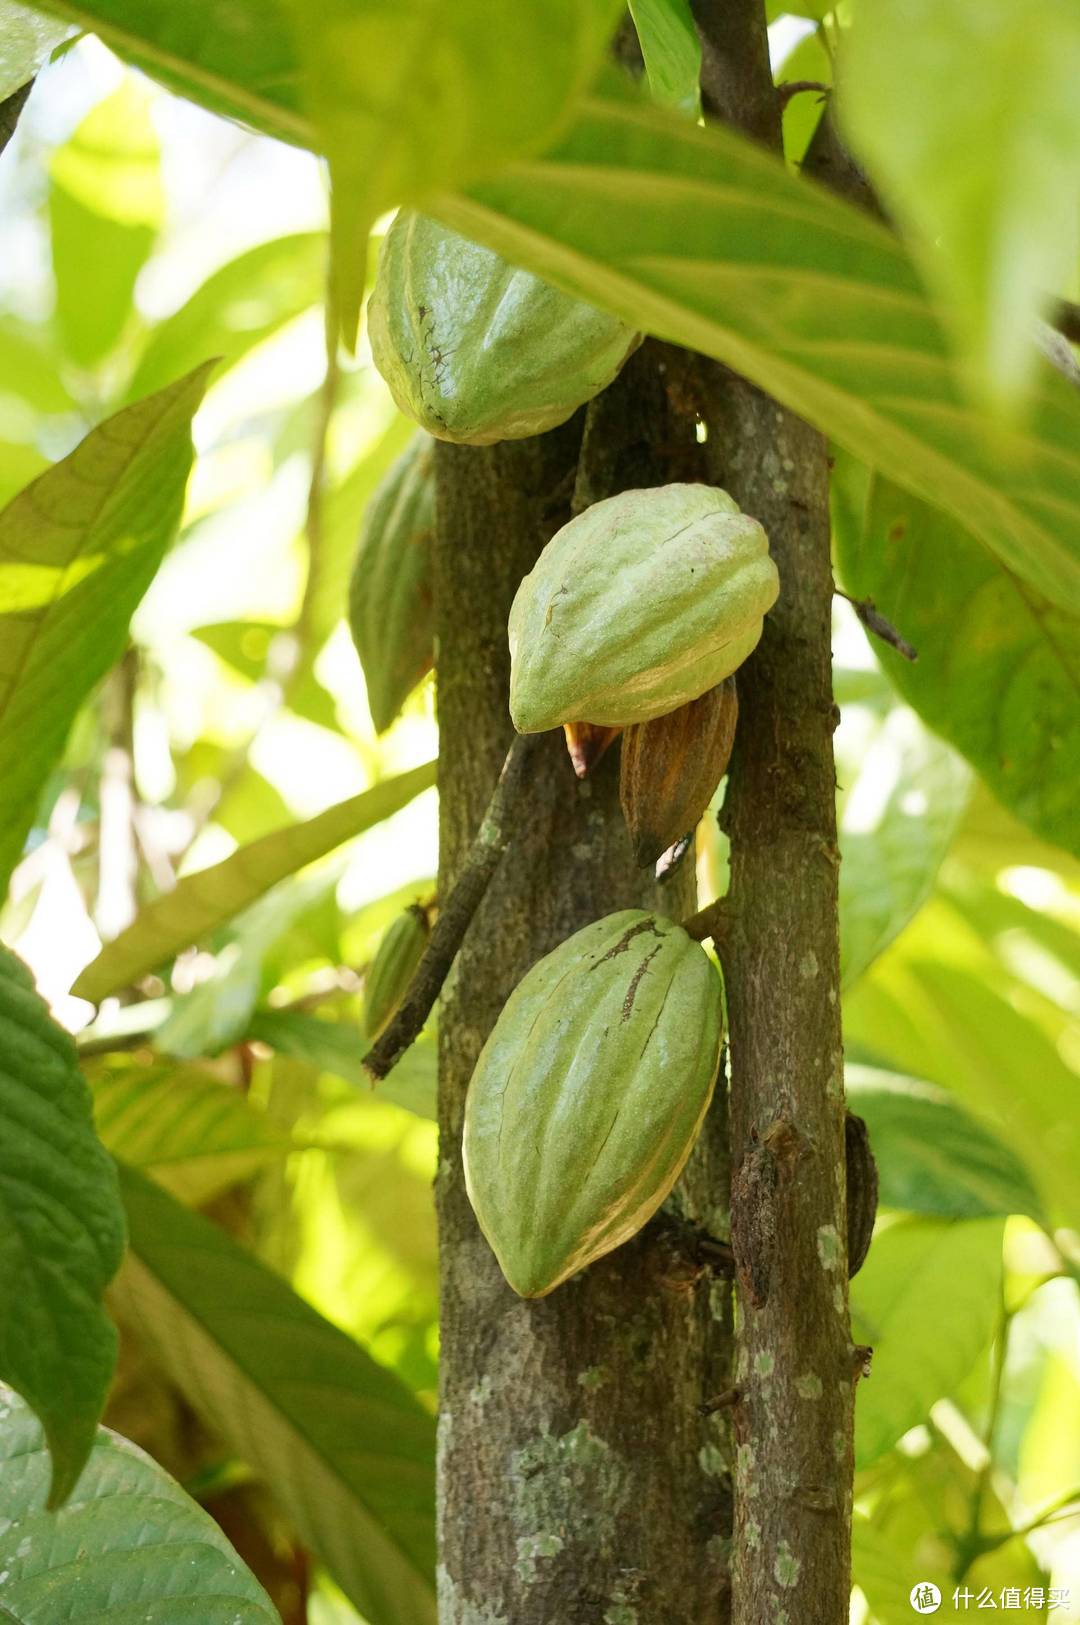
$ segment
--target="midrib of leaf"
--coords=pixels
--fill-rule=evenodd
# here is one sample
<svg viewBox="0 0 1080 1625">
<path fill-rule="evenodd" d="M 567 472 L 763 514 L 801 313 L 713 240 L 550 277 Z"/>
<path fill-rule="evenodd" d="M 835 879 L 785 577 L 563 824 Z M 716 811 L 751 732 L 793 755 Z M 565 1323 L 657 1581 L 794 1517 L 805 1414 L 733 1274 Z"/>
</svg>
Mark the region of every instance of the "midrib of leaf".
<svg viewBox="0 0 1080 1625">
<path fill-rule="evenodd" d="M 317 151 L 314 128 L 309 121 L 279 102 L 271 101 L 252 92 L 239 81 L 210 71 L 202 64 L 171 54 L 151 39 L 113 22 L 104 22 L 91 8 L 70 4 L 65 0 L 43 0 L 42 8 L 71 22 L 85 32 L 97 35 L 120 53 L 143 61 L 151 68 L 174 80 L 187 81 L 216 101 L 231 104 L 245 113 L 257 127 L 277 127 L 284 139 Z"/>
</svg>

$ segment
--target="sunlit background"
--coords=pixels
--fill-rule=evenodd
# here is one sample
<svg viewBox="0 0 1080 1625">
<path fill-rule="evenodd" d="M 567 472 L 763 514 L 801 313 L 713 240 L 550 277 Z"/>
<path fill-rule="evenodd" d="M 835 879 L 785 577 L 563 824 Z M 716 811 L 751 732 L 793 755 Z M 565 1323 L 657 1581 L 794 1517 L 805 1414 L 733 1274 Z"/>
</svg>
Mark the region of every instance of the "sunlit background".
<svg viewBox="0 0 1080 1625">
<path fill-rule="evenodd" d="M 355 362 L 342 357 L 329 400 L 324 323 L 326 180 L 314 158 L 239 129 L 159 90 L 89 39 L 77 42 L 43 77 L 0 164 L 0 501 L 70 449 L 104 416 L 218 352 L 225 358 L 194 425 L 198 453 L 181 536 L 133 620 L 134 655 L 80 715 L 0 920 L 0 936 L 27 960 L 61 1021 L 82 1032 L 95 1010 L 68 992 L 78 973 L 148 898 L 269 831 L 310 816 L 438 752 L 432 683 L 422 685 L 386 736 L 376 738 L 342 607 L 364 501 L 409 437 L 362 345 Z M 889 1253 L 890 1213 L 863 1280 L 861 1313 L 888 1340 L 860 1399 L 863 1467 L 858 1483 L 857 1570 L 877 1577 L 873 1619 L 909 1619 L 908 1590 L 918 1579 L 965 1573 L 968 1587 L 1072 1588 L 1058 1619 L 1080 1614 L 1080 1453 L 1080 1319 L 1077 1298 L 1080 866 L 1017 826 L 887 688 L 857 622 L 837 614 L 840 791 L 844 830 L 846 1033 L 854 1085 L 864 1064 L 939 1086 L 1021 1156 L 1051 1222 L 957 1207 L 962 1223 L 927 1218 Z M 361 1085 L 355 1049 L 327 1042 L 316 1059 L 274 1016 L 355 1026 L 365 968 L 382 931 L 404 904 L 432 896 L 437 863 L 436 794 L 432 791 L 272 893 L 204 950 L 181 957 L 170 982 L 146 983 L 136 1020 L 113 1000 L 96 1017 L 86 1061 L 113 1149 L 135 1156 L 139 1125 L 125 1118 L 125 1079 L 149 1058 L 127 1035 L 151 1031 L 166 1054 L 203 1057 L 266 1115 L 265 1145 L 231 1150 L 227 1130 L 174 1170 L 149 1165 L 186 1199 L 211 1200 L 242 1179 L 247 1196 L 225 1219 L 310 1300 L 433 1404 L 437 1355 L 432 1042 L 425 1041 L 391 1099 L 378 1101 Z M 770 33 L 791 78 L 824 78 L 829 64 L 810 23 L 781 17 Z M 157 1410 L 129 1369 L 110 1419 L 155 1450 Z M 697 851 L 703 901 L 726 883 L 721 837 L 705 823 Z M 319 1625 L 359 1618 L 321 1576 L 309 1616 Z M 184 1459 L 166 1460 L 197 1492 L 228 1477 L 228 1464 Z M 319 513 L 309 514 L 313 452 L 325 431 L 327 491 Z M 899 895 L 912 921 L 889 947 L 882 931 Z M 964 1570 L 957 1554 L 975 1526 L 992 1538 Z M 805 140 L 812 108 L 789 114 L 791 146 Z M 118 1033 L 127 1059 L 99 1059 Z M 1007 1271 L 997 1292 L 1003 1226 Z"/>
</svg>

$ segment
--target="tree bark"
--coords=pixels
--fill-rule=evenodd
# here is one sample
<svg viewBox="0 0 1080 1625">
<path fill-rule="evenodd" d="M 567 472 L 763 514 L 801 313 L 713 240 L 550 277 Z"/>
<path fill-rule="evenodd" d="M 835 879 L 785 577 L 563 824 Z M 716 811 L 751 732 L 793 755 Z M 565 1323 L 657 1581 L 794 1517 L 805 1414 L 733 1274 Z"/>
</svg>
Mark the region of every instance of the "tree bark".
<svg viewBox="0 0 1080 1625">
<path fill-rule="evenodd" d="M 618 803 L 618 751 L 613 748 L 585 782 L 576 782 L 560 732 L 544 739 L 512 845 L 468 933 L 444 993 L 440 1018 L 440 1164 L 436 1187 L 441 1269 L 439 1504 L 439 1615 L 442 1625 L 722 1625 L 729 1619 L 727 1569 L 730 1505 L 725 1414 L 708 1410 L 709 1398 L 730 1386 L 730 1284 L 705 1263 L 689 1219 L 718 1224 L 726 1218 L 726 1127 L 720 1103 L 673 1203 L 630 1243 L 539 1301 L 521 1301 L 510 1290 L 476 1224 L 465 1192 L 459 1152 L 465 1092 L 481 1046 L 513 986 L 535 961 L 573 931 L 614 909 L 647 904 L 679 919 L 694 907 L 690 867 L 659 891 L 633 862 Z M 693 418 L 671 407 L 664 384 L 664 352 L 647 344 L 603 398 L 566 427 L 534 440 L 480 448 L 438 446 L 436 572 L 441 821 L 440 888 L 454 883 L 513 735 L 508 714 L 507 613 L 518 583 L 574 502 L 694 474 L 699 465 Z"/>
<path fill-rule="evenodd" d="M 821 436 L 758 390 L 718 366 L 702 367 L 710 476 L 766 527 L 782 587 L 757 651 L 739 672 L 740 718 L 724 820 L 733 848 L 723 956 L 731 1027 L 732 1233 L 738 1282 L 735 1526 L 732 1573 L 736 1625 L 845 1625 L 849 1615 L 853 1396 L 856 1376 L 847 1305 L 843 1063 L 840 1023 L 836 826 L 831 677 L 831 578 L 827 451 Z M 705 101 L 720 117 L 780 149 L 780 114 L 769 71 L 762 0 L 695 0 L 710 78 Z"/>
</svg>

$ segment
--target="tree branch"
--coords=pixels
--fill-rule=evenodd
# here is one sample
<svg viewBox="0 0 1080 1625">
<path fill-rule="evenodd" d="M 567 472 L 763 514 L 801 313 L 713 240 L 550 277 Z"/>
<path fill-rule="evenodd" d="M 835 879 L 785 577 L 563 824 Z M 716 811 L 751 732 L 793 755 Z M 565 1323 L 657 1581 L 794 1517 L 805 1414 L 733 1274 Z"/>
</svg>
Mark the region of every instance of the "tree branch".
<svg viewBox="0 0 1080 1625">
<path fill-rule="evenodd" d="M 374 1082 L 384 1078 L 419 1035 L 439 994 L 470 923 L 513 836 L 521 796 L 541 735 L 518 735 L 512 743 L 485 814 L 456 883 L 441 908 L 428 943 L 406 995 L 394 1017 L 363 1061 Z"/>
</svg>

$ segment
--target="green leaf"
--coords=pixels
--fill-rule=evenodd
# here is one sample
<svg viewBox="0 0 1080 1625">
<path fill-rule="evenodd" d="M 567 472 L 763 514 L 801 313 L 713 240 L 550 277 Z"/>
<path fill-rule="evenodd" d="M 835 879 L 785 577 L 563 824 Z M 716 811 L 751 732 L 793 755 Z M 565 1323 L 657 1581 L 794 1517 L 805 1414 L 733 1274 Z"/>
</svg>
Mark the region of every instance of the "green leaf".
<svg viewBox="0 0 1080 1625">
<path fill-rule="evenodd" d="M 949 1093 L 931 1085 L 869 1067 L 849 1064 L 845 1071 L 849 1108 L 866 1122 L 879 1174 L 881 1203 L 885 1206 L 947 1218 L 972 1218 L 995 1215 L 1026 1214 L 1043 1224 L 1041 1200 L 1022 1161 L 997 1135 L 961 1108 Z"/>
<path fill-rule="evenodd" d="M 243 253 L 211 274 L 186 302 L 153 329 L 132 378 L 129 394 L 133 398 L 163 386 L 206 356 L 220 357 L 222 370 L 232 366 L 257 344 L 322 299 L 325 287 L 326 240 L 322 233 L 300 233 L 265 242 Z"/>
<path fill-rule="evenodd" d="M 165 212 L 159 146 L 151 118 L 147 92 L 129 74 L 115 92 L 92 108 L 66 143 L 54 152 L 50 165 L 49 210 L 57 300 L 56 313 L 65 351 L 81 367 L 92 367 L 116 345 L 132 313 L 135 281 L 155 242 Z M 206 350 L 192 357 L 183 371 L 206 359 Z M 172 383 L 179 374 L 175 372 L 161 382 Z"/>
<path fill-rule="evenodd" d="M 699 128 L 665 111 L 611 95 L 589 98 L 569 135 L 541 159 L 514 165 L 467 196 L 434 200 L 427 212 L 561 287 L 655 333 L 725 362 L 899 483 L 951 512 L 1052 601 L 1080 611 L 1080 394 L 1049 365 L 1040 364 L 1032 418 L 1025 430 L 991 425 L 962 397 L 937 319 L 900 244 L 880 224 L 790 172 L 781 161 L 731 131 Z"/>
<path fill-rule="evenodd" d="M 801 164 L 810 141 L 822 116 L 824 98 L 818 91 L 803 91 L 786 98 L 783 113 L 783 132 L 785 156 L 791 164 Z M 814 30 L 802 39 L 780 65 L 776 73 L 777 83 L 801 81 L 831 86 L 833 82 L 833 63 L 819 30 Z"/>
<path fill-rule="evenodd" d="M 290 1148 L 293 1141 L 242 1092 L 202 1067 L 164 1063 L 149 1067 L 115 1062 L 88 1070 L 96 1128 L 104 1144 L 115 1157 L 153 1176 L 165 1188 L 187 1204 L 201 1205 L 230 1186 L 244 1180 L 263 1167 L 280 1159 Z"/>
<path fill-rule="evenodd" d="M 434 1625 L 434 1422 L 399 1381 L 293 1293 L 289 1287 L 207 1220 L 187 1210 L 134 1171 L 120 1169 L 131 1234 L 131 1254 L 114 1291 L 120 1312 L 137 1324 L 155 1359 L 216 1431 L 267 1480 L 303 1540 L 372 1625 Z"/>
<path fill-rule="evenodd" d="M 206 387 L 209 369 L 205 366 L 169 388 L 118 413 L 95 430 L 68 457 L 45 472 L 0 512 L 0 782 L 5 787 L 0 823 L 0 890 L 17 862 L 42 789 L 63 748 L 71 722 L 85 697 L 122 653 L 130 619 L 177 528 L 192 457 L 190 421 Z"/>
<path fill-rule="evenodd" d="M 385 781 L 314 816 L 256 840 L 220 862 L 181 879 L 175 889 L 146 906 L 127 929 L 105 947 L 78 978 L 73 992 L 96 1003 L 151 971 L 246 908 L 277 883 L 403 807 L 436 782 L 434 761 Z"/>
<path fill-rule="evenodd" d="M 874 650 L 894 686 L 926 722 L 964 754 L 1003 803 L 1044 838 L 1080 855 L 1080 624 L 1007 567 L 952 518 L 869 471 L 854 459 L 840 456 L 833 478 L 834 535 L 838 566 L 846 588 L 857 597 L 870 597 L 919 651 L 914 665 L 878 643 Z"/>
<path fill-rule="evenodd" d="M 1065 287 L 1075 261 L 1077 152 L 1080 147 L 1080 10 L 1073 0 L 1042 0 L 1020 7 L 1012 0 L 877 0 L 857 10 L 846 43 L 838 104 L 846 132 L 896 218 L 907 228 L 927 281 L 940 297 L 976 394 L 1008 410 L 1035 379 L 1035 356 L 1030 340 L 1030 318 L 1053 291 Z"/>
<path fill-rule="evenodd" d="M 101 1306 L 102 1292 L 120 1264 L 126 1234 L 114 1167 L 93 1132 L 89 1092 L 78 1068 L 73 1040 L 52 1019 L 27 969 L 16 956 L 0 946 L 0 1376 L 24 1396 L 42 1420 L 53 1463 L 49 1505 L 54 1508 L 68 1498 L 90 1452 L 115 1364 L 116 1334 Z"/>
<path fill-rule="evenodd" d="M 356 1086 L 363 1096 L 375 1102 L 385 1100 L 430 1120 L 437 1119 L 437 1057 L 435 1045 L 427 1039 L 410 1046 L 390 1074 L 373 1088 L 371 1077 L 363 1068 L 363 1058 L 371 1045 L 361 1037 L 359 1027 L 351 1022 L 330 1020 L 299 1012 L 259 1010 L 250 1023 L 249 1036 L 265 1043 L 277 1052 L 307 1062 Z"/>
<path fill-rule="evenodd" d="M 971 775 L 953 752 L 927 732 L 907 707 L 896 707 L 861 727 L 847 712 L 836 743 L 841 790 L 839 814 L 842 861 L 840 872 L 841 972 L 842 986 L 852 985 L 926 901 L 967 802 Z"/>
<path fill-rule="evenodd" d="M 629 0 L 629 6 L 641 48 L 651 92 L 656 101 L 696 118 L 701 112 L 700 92 L 701 46 L 688 0 Z"/>
<path fill-rule="evenodd" d="M 21 1625 L 44 1625 L 53 1621 L 109 1620 L 118 1625 L 174 1625 L 181 1617 L 206 1625 L 280 1625 L 280 1619 L 268 1596 L 239 1558 L 216 1523 L 141 1449 L 113 1432 L 99 1427 L 71 1500 L 60 1518 L 42 1508 L 49 1463 L 40 1426 L 11 1390 L 0 1388 L 0 1618 Z"/>
<path fill-rule="evenodd" d="M 15 3 L 11 0 L 0 0 L 0 100 L 4 99 L 31 80 L 54 48 L 68 32 L 66 25 L 55 23 L 40 15 L 37 9 Z"/>
<path fill-rule="evenodd" d="M 414 201 L 490 172 L 509 158 L 538 151 L 564 126 L 574 101 L 588 85 L 616 24 L 620 0 L 521 0 L 502 11 L 494 28 L 489 0 L 454 0 L 454 4 L 433 4 L 431 0 L 323 0 L 315 14 L 306 0 L 285 0 L 293 10 L 298 49 L 307 73 L 307 99 L 331 173 L 331 214 L 337 300 L 347 343 L 354 342 L 365 278 L 367 239 L 377 217 L 392 205 Z"/>
<path fill-rule="evenodd" d="M 303 146 L 314 146 L 314 129 L 301 105 L 299 72 L 292 38 L 279 0 L 186 0 L 181 6 L 167 0 L 42 0 L 42 8 L 87 32 L 97 34 L 112 50 L 177 92 L 222 115 L 245 122 L 264 133 Z"/>
<path fill-rule="evenodd" d="M 1080 1196 L 1075 1173 L 1080 1161 L 1080 1119 L 1076 1113 L 1077 1075 L 1069 1060 L 1069 1012 L 1057 1009 L 1014 975 L 983 929 L 974 931 L 944 896 L 929 903 L 904 935 L 845 999 L 845 1033 L 848 1045 L 886 1066 L 949 1088 L 977 1117 L 991 1119 L 999 1135 L 1021 1155 L 1053 1222 L 1080 1228 Z M 1038 976 L 1043 978 L 1045 961 L 1036 961 Z"/>
<path fill-rule="evenodd" d="M 934 1402 L 953 1393 L 989 1341 L 995 1321 L 1001 1275 L 1003 1219 L 987 1219 L 947 1222 L 913 1218 L 893 1224 L 875 1236 L 867 1261 L 851 1286 L 853 1334 L 857 1341 L 873 1346 L 872 1379 L 859 1385 L 855 1421 L 855 1459 L 861 1469 L 876 1460 L 908 1430 L 926 1419 Z"/>
<path fill-rule="evenodd" d="M 74 413 L 78 408 L 59 375 L 59 364 L 49 328 L 20 320 L 15 317 L 0 318 L 0 391 L 11 394 L 31 408 L 35 414 Z"/>
<path fill-rule="evenodd" d="M 910 1575 L 907 1566 L 909 1555 L 906 1551 L 898 1551 L 895 1543 L 872 1526 L 868 1519 L 856 1513 L 852 1521 L 852 1577 L 867 1599 L 877 1625 L 909 1625 L 913 1617 L 910 1595 L 912 1583 L 921 1577 L 912 1571 Z"/>
</svg>

